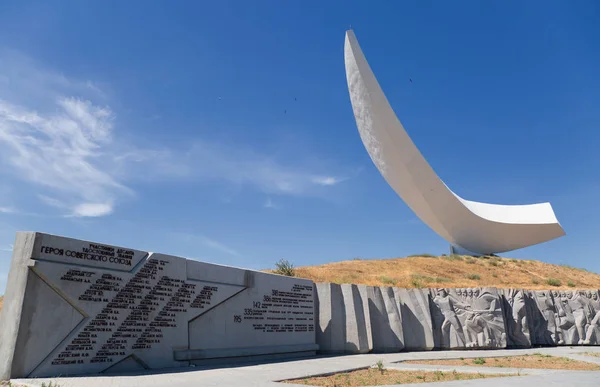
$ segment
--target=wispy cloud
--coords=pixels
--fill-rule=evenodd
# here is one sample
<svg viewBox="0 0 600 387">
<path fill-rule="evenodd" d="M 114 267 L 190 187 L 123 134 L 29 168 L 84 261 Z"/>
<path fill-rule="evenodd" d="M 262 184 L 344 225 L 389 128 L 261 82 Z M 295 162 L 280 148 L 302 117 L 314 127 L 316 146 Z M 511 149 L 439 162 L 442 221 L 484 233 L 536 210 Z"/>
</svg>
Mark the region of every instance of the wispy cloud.
<svg viewBox="0 0 600 387">
<path fill-rule="evenodd" d="M 344 180 L 346 179 L 344 179 L 332 176 L 317 176 L 312 179 L 313 183 L 324 186 L 332 186 L 338 184 Z"/>
<path fill-rule="evenodd" d="M 138 147 L 132 143 L 140 139 L 128 133 L 128 142 L 118 131 L 116 114 L 108 104 L 110 99 L 99 84 L 89 80 L 79 81 L 39 67 L 25 56 L 14 52 L 0 51 L 3 56 L 0 63 L 0 162 L 6 173 L 12 173 L 13 177 L 34 185 L 40 200 L 45 204 L 58 209 L 67 217 L 97 217 L 111 214 L 120 200 L 136 196 L 133 184 L 137 181 L 157 182 L 172 179 L 197 182 L 218 181 L 238 189 L 249 188 L 271 195 L 318 196 L 345 180 L 331 172 L 332 168 L 324 163 L 311 162 L 309 166 L 300 162 L 290 163 L 283 155 L 276 157 L 246 146 L 199 139 L 190 140 L 191 145 L 177 149 L 170 149 L 159 146 Z M 12 212 L 11 207 L 0 207 L 0 213 Z"/>
<path fill-rule="evenodd" d="M 203 235 L 197 235 L 185 233 L 176 233 L 175 236 L 179 239 L 189 242 L 199 243 L 204 246 L 212 249 L 218 251 L 234 256 L 239 257 L 242 255 L 234 249 L 228 246 L 221 242 L 215 240 Z"/>
<path fill-rule="evenodd" d="M 317 195 L 324 192 L 323 187 L 336 185 L 343 180 L 342 178 L 324 175 L 322 170 L 326 167 L 304 167 L 292 166 L 273 156 L 269 156 L 243 146 L 230 146 L 213 142 L 197 141 L 189 152 L 189 157 L 193 164 L 199 167 L 193 172 L 201 179 L 210 179 L 219 180 L 238 185 L 249 185 L 267 194 L 290 195 L 296 196 Z"/>
<path fill-rule="evenodd" d="M 56 109 L 53 113 L 44 114 L 0 100 L 0 141 L 3 151 L 0 157 L 20 178 L 58 193 L 67 201 L 73 216 L 95 216 L 109 214 L 117 194 L 132 193 L 129 189 L 118 182 L 105 167 L 107 158 L 112 157 L 105 152 L 112 142 L 113 114 L 109 108 L 96 106 L 90 102 L 74 98 L 64 98 L 56 101 Z M 103 207 L 104 211 L 88 211 L 92 208 Z"/>
<path fill-rule="evenodd" d="M 10 214 L 15 213 L 16 213 L 16 209 L 12 207 L 0 207 L 0 213 Z"/>
<path fill-rule="evenodd" d="M 13 245 L 11 244 L 9 245 L 7 246 L 9 247 L 0 247 L 0 251 L 8 252 L 12 252 L 13 250 Z"/>
<path fill-rule="evenodd" d="M 239 253 L 235 250 L 219 242 L 204 236 L 199 237 L 199 238 L 202 244 L 206 246 L 225 253 L 235 256 L 240 256 L 240 253 Z"/>
<path fill-rule="evenodd" d="M 281 208 L 280 206 L 274 203 L 270 197 L 268 197 L 263 206 L 264 208 L 276 210 Z"/>
</svg>

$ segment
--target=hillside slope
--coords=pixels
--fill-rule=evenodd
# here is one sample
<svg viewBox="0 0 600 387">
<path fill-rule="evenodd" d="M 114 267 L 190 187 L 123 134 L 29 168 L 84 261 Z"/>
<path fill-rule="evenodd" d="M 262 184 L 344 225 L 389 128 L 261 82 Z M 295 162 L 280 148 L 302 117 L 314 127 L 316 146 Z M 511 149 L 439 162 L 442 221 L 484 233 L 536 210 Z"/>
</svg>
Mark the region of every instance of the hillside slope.
<svg viewBox="0 0 600 387">
<path fill-rule="evenodd" d="M 355 260 L 331 263 L 322 265 L 296 268 L 296 275 L 317 282 L 350 283 L 380 286 L 393 286 L 406 288 L 423 287 L 473 287 L 488 286 L 502 288 L 549 289 L 589 288 L 600 289 L 600 275 L 573 267 L 556 265 L 530 260 L 522 260 L 494 257 L 485 257 L 477 258 L 465 256 L 452 255 L 439 257 L 417 256 L 402 258 L 375 260 Z"/>
<path fill-rule="evenodd" d="M 475 258 L 466 256 L 451 255 L 438 257 L 420 256 L 401 258 L 374 260 L 364 260 L 358 259 L 315 266 L 299 267 L 295 269 L 298 277 L 310 279 L 316 282 L 351 283 L 378 286 L 393 286 L 406 288 L 423 287 L 475 287 L 488 286 L 502 288 L 548 289 L 600 289 L 600 275 L 586 270 L 564 265 L 555 265 L 533 260 L 522 260 L 494 257 Z M 3 296 L 0 296 L 0 310 L 3 303 Z"/>
</svg>

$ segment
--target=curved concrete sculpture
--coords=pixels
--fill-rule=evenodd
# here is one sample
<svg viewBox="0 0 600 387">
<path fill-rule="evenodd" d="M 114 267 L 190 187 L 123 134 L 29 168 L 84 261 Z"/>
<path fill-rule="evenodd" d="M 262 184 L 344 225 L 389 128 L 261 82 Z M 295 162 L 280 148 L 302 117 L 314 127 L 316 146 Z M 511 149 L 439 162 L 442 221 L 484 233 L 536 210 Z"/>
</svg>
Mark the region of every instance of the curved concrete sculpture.
<svg viewBox="0 0 600 387">
<path fill-rule="evenodd" d="M 456 248 L 477 254 L 501 253 L 541 243 L 565 235 L 564 231 L 557 220 L 550 203 L 543 203 L 527 205 L 501 205 L 476 202 L 463 199 L 450 190 L 435 173 L 411 140 L 389 104 L 360 48 L 353 31 L 347 31 L 345 43 L 345 61 L 347 80 L 354 114 L 361 138 L 372 160 L 387 182 L 422 221 Z"/>
</svg>

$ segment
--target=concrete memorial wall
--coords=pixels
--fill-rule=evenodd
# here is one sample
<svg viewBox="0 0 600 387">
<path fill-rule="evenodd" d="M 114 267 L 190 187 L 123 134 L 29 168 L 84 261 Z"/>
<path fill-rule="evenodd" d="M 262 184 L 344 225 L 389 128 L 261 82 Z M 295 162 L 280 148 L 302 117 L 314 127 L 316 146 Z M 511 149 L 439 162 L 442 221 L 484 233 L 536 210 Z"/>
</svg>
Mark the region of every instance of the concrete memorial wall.
<svg viewBox="0 0 600 387">
<path fill-rule="evenodd" d="M 470 288 L 464 289 L 460 288 L 454 289 L 439 288 L 430 290 L 430 304 L 435 347 L 441 349 L 490 348 L 506 348 L 506 327 L 500 298 L 496 288 Z"/>
<path fill-rule="evenodd" d="M 551 346 L 556 345 L 557 341 L 556 340 L 557 335 L 555 310 L 553 298 L 550 291 L 546 290 L 536 290 L 534 291 L 527 291 L 529 298 L 535 302 L 535 307 L 532 308 L 532 320 L 530 324 L 532 330 L 531 339 L 532 346 Z"/>
<path fill-rule="evenodd" d="M 519 289 L 471 288 L 406 289 L 386 287 L 366 287 L 368 306 L 364 301 L 363 286 L 319 283 L 316 287 L 319 310 L 317 333 L 317 342 L 322 352 L 337 353 L 391 352 L 439 349 L 469 349 L 528 348 L 536 346 L 571 345 L 600 345 L 600 295 L 597 290 L 532 291 Z"/>
<path fill-rule="evenodd" d="M 528 348 L 532 346 L 532 342 L 531 333 L 533 329 L 531 325 L 534 319 L 535 302 L 528 293 L 528 292 L 522 289 L 497 289 L 501 299 L 504 319 L 506 326 L 507 346 L 510 348 Z"/>
<path fill-rule="evenodd" d="M 402 316 L 400 310 L 400 306 L 395 297 L 394 289 L 390 287 L 377 287 L 369 286 L 367 288 L 370 322 L 372 333 L 374 352 L 397 352 L 404 349 L 404 337 L 402 325 Z"/>
<path fill-rule="evenodd" d="M 135 370 L 186 366 L 208 360 L 256 356 L 312 355 L 317 349 L 315 334 L 314 285 L 312 281 L 193 261 L 178 257 L 39 233 L 22 232 L 17 234 L 0 322 L 0 379 L 119 372 Z"/>
<path fill-rule="evenodd" d="M 600 344 L 598 334 L 600 318 L 600 306 L 598 290 L 554 290 L 551 292 L 554 303 L 554 313 L 556 324 L 556 334 L 555 339 L 557 345 L 595 345 Z"/>
<path fill-rule="evenodd" d="M 402 318 L 402 329 L 404 336 L 404 347 L 409 351 L 430 350 L 434 348 L 434 344 L 433 329 L 429 304 L 428 289 L 413 289 L 393 288 L 397 304 L 398 303 Z"/>
<path fill-rule="evenodd" d="M 572 345 L 600 345 L 600 295 L 598 290 L 538 290 L 479 288 L 406 289 L 348 284 L 314 283 L 309 280 L 205 263 L 167 255 L 37 233 L 23 232 L 17 234 L 0 322 L 0 379 L 126 372 L 251 359 L 256 360 L 314 355 L 318 352 L 348 354 L 445 349 L 527 348 L 534 346 Z"/>
</svg>

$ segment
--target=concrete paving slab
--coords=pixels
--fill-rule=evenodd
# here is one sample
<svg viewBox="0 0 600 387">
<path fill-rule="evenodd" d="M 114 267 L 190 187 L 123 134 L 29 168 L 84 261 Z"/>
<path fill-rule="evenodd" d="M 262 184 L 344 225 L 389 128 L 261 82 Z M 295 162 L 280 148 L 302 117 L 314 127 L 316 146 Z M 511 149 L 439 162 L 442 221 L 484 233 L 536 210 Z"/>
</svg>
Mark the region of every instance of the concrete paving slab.
<svg viewBox="0 0 600 387">
<path fill-rule="evenodd" d="M 264 364 L 251 364 L 214 367 L 195 367 L 181 368 L 158 372 L 132 373 L 110 376 L 34 379 L 15 379 L 12 383 L 38 387 L 51 381 L 61 387 L 152 387 L 225 386 L 240 387 L 244 386 L 257 387 L 293 387 L 293 384 L 281 384 L 276 381 L 347 371 L 372 366 L 380 360 L 388 367 L 397 369 L 404 367 L 400 362 L 407 360 L 465 358 L 521 355 L 525 354 L 542 353 L 554 356 L 564 356 L 579 360 L 597 362 L 597 358 L 582 355 L 582 352 L 600 352 L 600 348 L 560 347 L 516 350 L 458 351 L 415 352 L 317 357 L 309 359 L 273 362 Z M 600 385 L 600 371 L 527 370 L 522 370 L 528 375 L 505 378 L 497 378 L 417 384 L 422 387 L 442 387 L 461 386 L 494 387 L 500 386 L 527 387 L 534 385 L 569 387 L 596 387 Z M 490 367 L 464 367 L 475 372 L 487 372 Z M 424 366 L 410 365 L 417 369 L 441 369 L 441 366 Z M 494 373 L 502 373 L 512 370 L 504 368 L 493 369 Z M 462 367 L 448 367 L 448 370 L 457 369 Z"/>
</svg>

